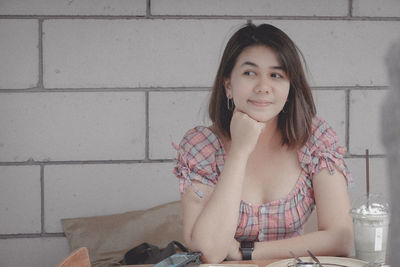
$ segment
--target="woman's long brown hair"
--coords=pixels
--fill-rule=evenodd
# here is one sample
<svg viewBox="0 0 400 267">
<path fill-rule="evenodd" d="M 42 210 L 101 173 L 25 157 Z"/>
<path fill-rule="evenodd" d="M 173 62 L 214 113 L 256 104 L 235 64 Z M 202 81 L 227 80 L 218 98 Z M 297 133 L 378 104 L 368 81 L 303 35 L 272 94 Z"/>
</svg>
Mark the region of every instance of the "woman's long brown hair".
<svg viewBox="0 0 400 267">
<path fill-rule="evenodd" d="M 307 82 L 300 57 L 302 55 L 300 51 L 291 39 L 281 30 L 269 24 L 262 24 L 258 26 L 250 23 L 240 29 L 231 37 L 226 46 L 218 69 L 211 95 L 209 106 L 209 116 L 216 131 L 222 134 L 226 137 L 230 138 L 230 124 L 234 110 L 228 110 L 226 92 L 224 86 L 224 80 L 230 76 L 238 57 L 243 50 L 251 46 L 263 45 L 273 50 L 276 54 L 282 66 L 290 81 L 290 88 L 287 102 L 284 107 L 283 111 L 278 115 L 278 126 L 282 134 L 282 144 L 291 147 L 300 147 L 304 145 L 311 136 L 311 129 L 312 119 L 316 113 L 315 105 L 312 96 L 311 90 Z"/>
</svg>

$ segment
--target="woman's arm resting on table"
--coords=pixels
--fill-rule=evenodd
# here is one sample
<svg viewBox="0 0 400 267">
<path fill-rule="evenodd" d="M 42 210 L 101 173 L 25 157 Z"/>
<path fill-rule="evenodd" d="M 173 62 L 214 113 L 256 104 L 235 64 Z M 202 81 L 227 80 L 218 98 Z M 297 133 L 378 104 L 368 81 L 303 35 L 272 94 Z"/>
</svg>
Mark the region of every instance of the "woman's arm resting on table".
<svg viewBox="0 0 400 267">
<path fill-rule="evenodd" d="M 307 255 L 307 249 L 316 255 L 335 256 L 348 256 L 351 251 L 353 244 L 353 228 L 351 215 L 349 213 L 351 207 L 347 189 L 346 180 L 342 174 L 337 168 L 332 176 L 326 168 L 314 176 L 313 181 L 314 192 L 317 209 L 318 223 L 318 231 L 292 238 L 282 240 L 256 243 L 253 255 L 253 259 L 274 258 L 285 258 L 290 257 L 289 250 L 293 251 L 296 255 L 303 256 Z"/>
<path fill-rule="evenodd" d="M 217 263 L 223 261 L 232 249 L 232 244 L 237 226 L 243 184 L 244 174 L 247 162 L 247 156 L 243 157 L 240 153 L 233 153 L 226 160 L 223 173 L 220 175 L 217 186 L 213 188 L 198 182 L 194 182 L 197 188 L 203 192 L 203 198 L 199 198 L 190 186 L 182 196 L 184 237 L 186 245 L 192 250 L 201 251 L 203 255 L 202 260 L 205 262 Z"/>
<path fill-rule="evenodd" d="M 259 136 L 265 125 L 254 120 L 245 114 L 235 110 L 231 122 L 231 146 L 224 164 L 223 170 L 219 178 L 215 188 L 196 182 L 198 189 L 203 192 L 204 196 L 201 200 L 190 187 L 182 196 L 183 210 L 183 220 L 184 236 L 186 244 L 193 250 L 201 251 L 203 255 L 203 261 L 207 262 L 216 263 L 223 261 L 232 251 L 237 244 L 234 241 L 239 215 L 239 211 L 246 168 L 248 159 L 256 144 Z"/>
<path fill-rule="evenodd" d="M 183 234 L 185 243 L 191 250 L 203 252 L 202 261 L 206 263 L 218 263 L 224 260 L 228 254 L 232 254 L 239 251 L 239 246 L 235 247 L 235 242 L 237 242 L 234 238 L 238 220 L 239 208 L 234 206 L 240 206 L 240 201 L 227 197 L 225 201 L 218 201 L 213 191 L 213 187 L 194 182 L 197 188 L 203 192 L 203 198 L 198 197 L 191 187 L 188 187 L 186 191 L 182 196 L 183 216 Z M 213 195 L 216 199 L 212 200 Z"/>
</svg>

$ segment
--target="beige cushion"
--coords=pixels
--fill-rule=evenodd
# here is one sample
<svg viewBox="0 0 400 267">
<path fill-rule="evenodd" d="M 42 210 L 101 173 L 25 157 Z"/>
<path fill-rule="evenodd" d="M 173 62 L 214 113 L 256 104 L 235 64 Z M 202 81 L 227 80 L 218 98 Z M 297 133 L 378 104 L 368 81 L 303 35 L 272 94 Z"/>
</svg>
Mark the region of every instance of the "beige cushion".
<svg viewBox="0 0 400 267">
<path fill-rule="evenodd" d="M 87 247 L 89 251 L 89 255 L 93 266 L 117 266 L 119 262 L 127 251 L 143 242 L 147 242 L 160 247 L 165 247 L 170 241 L 175 240 L 183 242 L 182 229 L 182 215 L 180 201 L 176 201 L 157 206 L 147 210 L 132 211 L 120 214 L 80 218 L 74 218 L 62 219 L 61 222 L 63 229 L 72 251 L 80 247 Z"/>
</svg>

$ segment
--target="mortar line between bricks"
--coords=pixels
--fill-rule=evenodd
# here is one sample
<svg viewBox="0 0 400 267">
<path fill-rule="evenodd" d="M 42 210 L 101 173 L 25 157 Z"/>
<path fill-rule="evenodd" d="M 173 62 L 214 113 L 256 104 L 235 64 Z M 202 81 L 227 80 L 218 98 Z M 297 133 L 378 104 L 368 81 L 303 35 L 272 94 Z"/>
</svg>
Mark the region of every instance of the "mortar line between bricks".
<svg viewBox="0 0 400 267">
<path fill-rule="evenodd" d="M 366 157 L 365 154 L 350 154 L 344 157 L 347 159 L 350 158 L 364 158 Z M 375 154 L 377 155 L 372 155 L 374 156 L 369 155 L 369 158 L 376 159 L 384 158 L 382 159 L 384 159 L 388 156 L 384 154 Z"/>
<path fill-rule="evenodd" d="M 149 160 L 149 93 L 147 90 L 145 93 L 145 160 Z"/>
<path fill-rule="evenodd" d="M 321 90 L 319 91 L 328 90 L 336 90 L 340 91 L 355 90 L 361 91 L 370 90 L 386 90 L 390 88 L 389 86 L 314 86 L 316 87 L 311 87 L 312 90 Z"/>
<path fill-rule="evenodd" d="M 69 19 L 80 19 L 87 20 L 91 19 L 96 20 L 166 20 L 170 19 L 173 20 L 209 20 L 213 19 L 218 20 L 308 20 L 317 21 L 319 20 L 324 21 L 328 20 L 357 21 L 400 21 L 400 17 L 379 17 L 357 16 L 353 16 L 349 17 L 348 15 L 344 16 L 250 16 L 228 15 L 151 15 L 147 17 L 147 15 L 122 16 L 102 15 L 0 15 L 0 19 L 39 19 L 46 20 Z"/>
<path fill-rule="evenodd" d="M 96 165 L 101 164 L 105 165 L 120 164 L 141 164 L 146 163 L 150 164 L 155 163 L 172 163 L 176 160 L 172 158 L 170 159 L 162 159 L 140 160 L 123 160 L 95 161 L 97 160 L 89 161 L 61 161 L 41 162 L 37 161 L 17 162 L 0 162 L 0 166 L 43 166 L 43 168 L 47 166 L 68 165 Z M 354 154 L 346 153 L 345 158 L 360 157 L 366 157 L 362 154 Z M 370 158 L 379 158 L 386 157 L 386 154 L 370 154 Z"/>
<path fill-rule="evenodd" d="M 0 166 L 43 166 L 43 168 L 46 166 L 69 165 L 94 165 L 101 164 L 105 165 L 122 164 L 140 164 L 147 163 L 145 164 L 160 163 L 171 163 L 175 162 L 175 159 L 171 158 L 169 159 L 160 159 L 138 160 L 98 160 L 76 161 L 50 161 L 46 162 L 40 161 L 36 161 L 14 162 L 0 162 Z M 345 157 L 351 158 L 352 157 L 365 157 L 365 154 L 354 154 L 346 153 Z M 370 154 L 369 156 L 372 158 L 379 158 L 388 156 L 385 154 Z"/>
<path fill-rule="evenodd" d="M 349 0 L 348 7 L 349 8 L 348 13 L 349 18 L 352 18 L 353 16 L 353 0 Z"/>
<path fill-rule="evenodd" d="M 45 231 L 45 226 L 44 228 L 45 221 L 45 217 L 44 196 L 44 166 L 42 163 L 40 166 L 40 180 L 41 204 L 41 233 L 43 234 Z"/>
<path fill-rule="evenodd" d="M 31 238 L 35 238 L 52 237 L 65 237 L 65 234 L 63 233 L 31 233 L 33 234 L 27 233 L 23 233 L 21 234 L 0 234 L 0 239 L 6 239 Z"/>
<path fill-rule="evenodd" d="M 167 163 L 174 162 L 173 158 L 169 159 L 159 159 L 137 160 L 97 160 L 75 161 L 35 161 L 13 162 L 0 162 L 0 166 L 31 166 L 64 165 L 85 165 L 108 164 L 131 164 L 154 163 Z"/>
<path fill-rule="evenodd" d="M 200 20 L 204 19 L 229 20 L 279 20 L 292 20 L 327 21 L 380 21 L 400 21 L 400 17 L 379 17 L 359 16 L 355 16 L 349 17 L 348 15 L 342 16 L 239 16 L 231 15 L 233 16 L 209 15 L 163 15 L 165 16 L 157 15 L 153 15 L 147 19 L 175 19 L 179 20 L 192 19 Z"/>
<path fill-rule="evenodd" d="M 45 88 L 47 89 L 41 88 L 17 89 L 0 89 L 0 94 L 3 93 L 53 93 L 74 92 L 78 92 L 76 93 L 83 92 L 145 92 L 149 91 L 156 92 L 175 91 L 179 92 L 184 91 L 207 91 L 211 90 L 211 87 L 152 87 L 132 88 L 128 88 L 116 87 L 114 88 L 59 88 L 53 89 Z"/>
<path fill-rule="evenodd" d="M 0 89 L 0 94 L 3 93 L 57 93 L 74 92 L 78 93 L 85 92 L 166 92 L 199 91 L 210 91 L 212 87 L 202 87 L 152 87 L 130 88 L 117 87 L 113 88 L 52 88 L 54 89 L 46 88 L 47 89 L 41 88 L 17 89 Z M 312 90 L 386 90 L 390 88 L 389 86 L 350 86 L 319 86 L 311 87 Z"/>
<path fill-rule="evenodd" d="M 146 3 L 146 16 L 148 19 L 151 15 L 151 0 L 147 0 Z"/>
<path fill-rule="evenodd" d="M 44 20 L 40 19 L 38 21 L 38 45 L 38 65 L 38 82 L 37 86 L 38 88 L 42 88 L 44 87 L 43 84 L 43 21 Z"/>
</svg>

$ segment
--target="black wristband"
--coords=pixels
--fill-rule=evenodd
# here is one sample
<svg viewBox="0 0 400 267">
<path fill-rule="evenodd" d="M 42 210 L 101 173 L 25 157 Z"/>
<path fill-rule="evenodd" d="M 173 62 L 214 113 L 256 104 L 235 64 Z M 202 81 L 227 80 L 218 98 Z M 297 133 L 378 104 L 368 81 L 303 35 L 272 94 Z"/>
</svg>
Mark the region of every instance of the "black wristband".
<svg viewBox="0 0 400 267">
<path fill-rule="evenodd" d="M 240 244 L 240 248 L 239 248 L 242 254 L 242 260 L 251 260 L 252 258 L 252 253 L 254 249 L 254 242 L 252 241 L 242 241 Z"/>
</svg>

